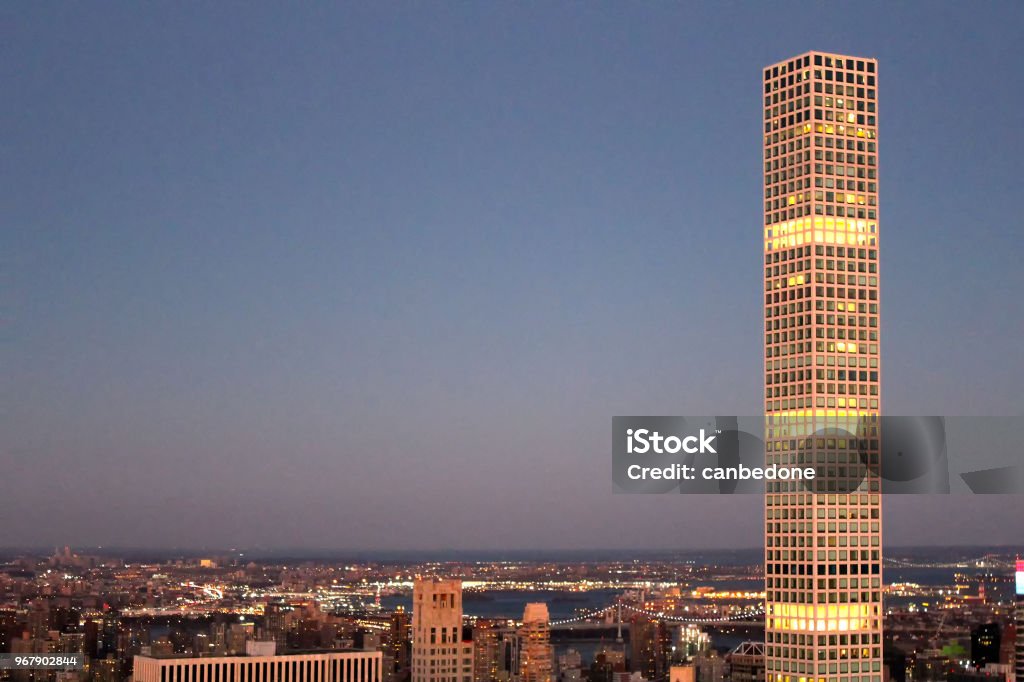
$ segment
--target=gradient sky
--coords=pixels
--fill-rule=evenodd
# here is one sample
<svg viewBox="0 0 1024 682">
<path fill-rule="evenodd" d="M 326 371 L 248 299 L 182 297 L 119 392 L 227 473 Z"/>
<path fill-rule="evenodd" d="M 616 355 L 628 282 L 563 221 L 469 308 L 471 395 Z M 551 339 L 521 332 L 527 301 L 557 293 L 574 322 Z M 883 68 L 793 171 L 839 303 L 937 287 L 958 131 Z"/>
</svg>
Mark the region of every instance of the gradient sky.
<svg viewBox="0 0 1024 682">
<path fill-rule="evenodd" d="M 610 416 L 621 414 L 757 414 L 761 389 L 761 67 L 812 48 L 879 58 L 884 397 L 890 414 L 1022 414 L 1022 178 L 1024 174 L 1023 3 L 548 3 L 4 3 L 2 44 L 3 360 L 0 545 L 272 546 L 336 548 L 752 547 L 760 542 L 760 499 L 753 497 L 616 496 L 610 492 Z M 885 523 L 888 544 L 1024 542 L 1023 518 L 1024 498 L 891 498 Z"/>
</svg>

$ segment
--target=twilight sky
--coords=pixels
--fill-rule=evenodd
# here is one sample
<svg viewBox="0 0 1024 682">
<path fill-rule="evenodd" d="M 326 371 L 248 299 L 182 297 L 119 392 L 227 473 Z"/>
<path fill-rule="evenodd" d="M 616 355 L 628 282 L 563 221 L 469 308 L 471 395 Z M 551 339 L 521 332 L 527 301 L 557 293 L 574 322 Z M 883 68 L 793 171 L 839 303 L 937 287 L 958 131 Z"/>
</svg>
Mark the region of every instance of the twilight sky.
<svg viewBox="0 0 1024 682">
<path fill-rule="evenodd" d="M 761 67 L 812 48 L 879 58 L 884 397 L 888 414 L 1021 414 L 1024 410 L 1021 179 L 1024 175 L 1023 3 L 546 3 L 74 3 L 19 3 L 1 7 L 5 38 L 0 44 L 3 138 L 0 171 L 4 386 L 0 418 L 0 545 L 261 546 L 339 548 L 753 547 L 761 541 L 759 498 L 611 495 L 609 417 L 621 414 L 757 414 L 760 407 Z M 1024 518 L 1024 498 L 889 498 L 885 537 L 889 544 L 1024 543 L 1023 527 L 992 518 Z"/>
</svg>

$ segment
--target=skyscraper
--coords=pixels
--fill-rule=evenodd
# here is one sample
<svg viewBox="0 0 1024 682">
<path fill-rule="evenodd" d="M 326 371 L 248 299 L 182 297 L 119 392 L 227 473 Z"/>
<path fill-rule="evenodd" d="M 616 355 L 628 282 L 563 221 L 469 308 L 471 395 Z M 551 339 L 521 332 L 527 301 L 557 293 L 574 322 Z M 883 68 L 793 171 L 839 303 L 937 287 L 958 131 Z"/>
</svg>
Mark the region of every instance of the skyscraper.
<svg viewBox="0 0 1024 682">
<path fill-rule="evenodd" d="M 641 673 L 646 680 L 664 679 L 668 674 L 669 657 L 672 649 L 672 633 L 663 620 L 654 619 L 642 614 L 637 614 L 631 619 L 630 630 L 630 671 Z"/>
<path fill-rule="evenodd" d="M 814 466 L 816 480 L 765 483 L 766 679 L 770 682 L 882 682 L 882 613 L 880 457 L 879 257 L 877 151 L 877 60 L 817 52 L 810 52 L 767 67 L 763 72 L 764 134 L 764 290 L 766 463 L 782 466 Z"/>
<path fill-rule="evenodd" d="M 387 638 L 387 646 L 391 661 L 394 682 L 404 682 L 409 678 L 410 656 L 410 623 L 409 614 L 400 606 L 390 617 L 390 627 Z"/>
<path fill-rule="evenodd" d="M 476 620 L 473 629 L 473 668 L 474 682 L 498 682 L 502 661 L 503 648 L 499 639 L 499 630 L 502 622 L 498 620 L 481 618 Z"/>
<path fill-rule="evenodd" d="M 658 634 L 660 622 L 642 614 L 637 614 L 631 619 L 630 630 L 630 671 L 641 673 L 647 681 L 656 679 L 656 673 L 659 644 Z"/>
<path fill-rule="evenodd" d="M 520 645 L 519 653 L 520 657 L 519 673 L 521 682 L 552 682 L 553 660 L 553 652 L 550 642 L 550 622 L 548 609 L 546 603 L 528 603 L 525 607 L 522 626 L 519 631 Z"/>
<path fill-rule="evenodd" d="M 472 682 L 472 643 L 462 641 L 462 585 L 460 579 L 442 580 L 417 578 L 414 583 L 412 643 L 412 682 Z"/>
</svg>

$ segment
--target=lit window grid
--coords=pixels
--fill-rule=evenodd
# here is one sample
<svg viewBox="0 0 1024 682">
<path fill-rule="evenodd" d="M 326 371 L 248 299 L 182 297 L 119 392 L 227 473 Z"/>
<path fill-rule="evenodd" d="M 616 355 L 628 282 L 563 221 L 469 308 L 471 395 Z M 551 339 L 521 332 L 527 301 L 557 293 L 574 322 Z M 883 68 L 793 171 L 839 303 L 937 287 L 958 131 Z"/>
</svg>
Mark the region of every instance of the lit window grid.
<svg viewBox="0 0 1024 682">
<path fill-rule="evenodd" d="M 875 61 L 818 53 L 809 53 L 789 61 L 787 68 L 797 67 L 795 72 L 779 72 L 781 64 L 765 69 L 765 216 L 767 225 L 809 215 L 841 215 L 845 217 L 877 219 L 877 89 Z M 837 141 L 842 141 L 844 149 L 838 150 Z M 843 68 L 833 66 L 841 59 Z M 842 76 L 842 85 L 833 79 Z"/>
<path fill-rule="evenodd" d="M 765 252 L 766 411 L 821 408 L 829 410 L 880 410 L 878 339 L 878 255 L 876 118 L 867 119 L 869 107 L 875 116 L 877 62 L 826 53 L 809 53 L 765 69 L 768 129 L 765 150 L 766 172 L 771 172 L 771 155 L 784 143 L 808 158 L 774 183 L 766 183 L 766 210 L 772 194 L 800 200 L 783 215 L 771 210 L 766 211 Z M 818 135 L 816 128 L 827 129 L 828 122 L 812 120 L 818 97 L 832 96 L 831 105 L 838 105 L 835 83 L 824 78 L 828 71 L 843 78 L 843 111 L 864 117 L 862 126 L 851 126 L 852 135 L 839 135 L 838 125 Z M 817 154 L 837 160 L 836 141 L 849 139 L 865 149 L 848 152 L 855 158 L 842 164 L 818 163 Z M 856 184 L 849 193 L 848 181 L 833 176 L 840 165 L 845 177 L 852 169 Z M 837 216 L 849 202 L 854 216 Z M 854 257 L 835 258 L 840 246 Z M 853 272 L 836 271 L 835 265 L 852 267 Z M 825 151 L 825 140 L 833 141 L 832 151 Z M 781 144 L 772 138 L 783 131 Z M 796 142 L 785 133 L 794 130 Z M 834 93 L 824 94 L 830 85 Z M 775 224 L 773 218 L 786 218 Z"/>
<path fill-rule="evenodd" d="M 864 91 L 863 103 L 854 89 L 851 109 L 864 109 L 863 127 L 847 136 L 846 124 L 826 120 L 824 82 L 820 89 L 822 110 L 818 121 L 813 119 L 818 90 L 813 67 L 805 80 L 799 73 L 774 75 L 770 66 L 765 79 L 773 92 L 784 78 L 795 106 L 766 111 L 765 169 L 766 177 L 766 408 L 791 415 L 804 412 L 814 421 L 836 415 L 856 414 L 864 408 L 877 414 L 878 403 L 877 156 L 875 121 L 865 115 L 876 93 Z M 768 606 L 766 644 L 768 679 L 783 682 L 855 680 L 877 682 L 881 673 L 881 514 L 877 480 L 867 479 L 856 493 L 816 494 L 802 491 L 799 482 L 770 483 L 766 500 L 766 582 Z M 854 221 L 853 240 L 853 264 L 853 283 L 840 282 L 838 270 L 817 262 L 825 253 L 825 221 L 793 224 L 794 219 L 820 216 L 871 222 L 873 254 L 861 253 L 863 229 Z M 767 460 L 781 463 L 796 455 L 781 438 L 768 440 Z M 806 68 L 836 57 L 813 53 L 798 58 Z M 839 189 L 847 190 L 850 165 L 854 166 L 854 197 L 840 196 Z M 872 280 L 860 280 L 862 261 L 873 262 Z M 838 139 L 843 141 L 843 185 L 840 189 Z M 838 255 L 839 238 L 828 239 L 833 258 Z M 813 576 L 787 570 L 809 566 Z M 841 393 L 838 372 L 848 373 Z M 862 405 L 862 391 L 876 396 Z M 853 60 L 867 72 L 869 60 Z M 846 150 L 846 140 L 853 137 L 853 150 Z M 797 85 L 801 90 L 799 106 L 795 101 Z M 774 138 L 778 130 L 796 131 Z M 840 406 L 853 395 L 857 403 Z M 824 193 L 830 180 L 833 195 Z"/>
</svg>

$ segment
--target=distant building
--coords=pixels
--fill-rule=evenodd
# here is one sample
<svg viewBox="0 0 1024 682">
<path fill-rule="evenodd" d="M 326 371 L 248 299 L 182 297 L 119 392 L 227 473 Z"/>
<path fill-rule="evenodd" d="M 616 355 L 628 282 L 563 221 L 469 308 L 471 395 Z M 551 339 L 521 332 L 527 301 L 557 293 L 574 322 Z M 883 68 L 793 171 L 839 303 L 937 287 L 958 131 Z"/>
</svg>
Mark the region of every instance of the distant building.
<svg viewBox="0 0 1024 682">
<path fill-rule="evenodd" d="M 725 656 L 726 668 L 726 675 L 730 682 L 765 682 L 765 654 L 763 641 L 744 641 Z"/>
<path fill-rule="evenodd" d="M 255 627 L 253 623 L 232 623 L 227 634 L 227 643 L 228 653 L 234 655 L 240 654 L 245 652 L 247 643 L 255 639 Z"/>
<path fill-rule="evenodd" d="M 522 682 L 552 682 L 553 652 L 550 642 L 550 619 L 546 603 L 528 603 L 524 611 L 523 624 L 519 631 L 520 644 L 519 653 L 520 658 L 519 673 Z"/>
<path fill-rule="evenodd" d="M 285 640 L 289 649 L 296 650 L 309 650 L 324 647 L 322 635 L 322 618 L 296 617 L 289 623 Z"/>
<path fill-rule="evenodd" d="M 907 667 L 908 661 L 907 652 L 900 646 L 890 638 L 886 638 L 883 642 L 883 678 L 890 682 L 906 682 L 907 678 Z"/>
<path fill-rule="evenodd" d="M 927 649 L 924 651 L 915 653 L 908 678 L 918 680 L 945 680 L 952 674 L 962 671 L 961 667 L 952 662 L 949 655 L 938 649 Z"/>
<path fill-rule="evenodd" d="M 971 631 L 971 665 L 976 668 L 983 668 L 989 664 L 999 664 L 1001 641 L 1001 630 L 998 623 L 986 623 L 978 626 Z"/>
<path fill-rule="evenodd" d="M 625 672 L 625 654 L 620 645 L 616 646 L 601 644 L 595 652 L 594 660 L 587 675 L 589 682 L 611 682 L 617 673 Z"/>
<path fill-rule="evenodd" d="M 580 652 L 573 648 L 568 648 L 561 654 L 557 656 L 554 676 L 557 682 L 582 682 L 584 678 L 583 667 L 583 658 Z"/>
<path fill-rule="evenodd" d="M 166 637 L 161 637 L 151 643 L 149 648 L 150 654 L 155 657 L 170 657 L 175 653 L 170 639 Z"/>
<path fill-rule="evenodd" d="M 383 649 L 383 644 L 381 634 L 377 631 L 366 628 L 361 628 L 356 631 L 355 642 L 355 648 L 368 651 L 375 651 Z"/>
<path fill-rule="evenodd" d="M 262 627 L 263 638 L 276 640 L 282 651 L 287 644 L 287 629 L 286 618 L 287 614 L 291 612 L 292 608 L 282 602 L 273 602 L 265 604 Z"/>
<path fill-rule="evenodd" d="M 1015 672 L 1017 682 L 1024 682 L 1024 560 L 1017 559 L 1016 563 L 1015 584 L 1016 602 L 1015 623 L 1016 639 L 1015 662 Z"/>
<path fill-rule="evenodd" d="M 412 641 L 412 682 L 472 682 L 472 642 L 464 642 L 462 636 L 462 584 L 460 580 L 417 579 L 414 583 Z"/>
<path fill-rule="evenodd" d="M 685 665 L 674 665 L 670 667 L 669 676 L 669 682 L 696 682 L 695 673 L 695 667 L 691 664 L 687 664 Z"/>
<path fill-rule="evenodd" d="M 1016 628 L 1015 623 L 1010 621 L 1003 630 L 1001 638 L 999 663 L 1008 666 L 1011 671 L 1013 670 L 1015 658 L 1016 638 Z"/>
<path fill-rule="evenodd" d="M 6 653 L 10 652 L 11 641 L 20 635 L 19 617 L 16 610 L 12 609 L 0 609 L 0 653 Z"/>
<path fill-rule="evenodd" d="M 264 641 L 252 641 L 247 643 L 245 653 L 249 656 L 260 656 L 264 657 L 276 655 L 276 642 L 272 640 L 266 640 Z"/>
<path fill-rule="evenodd" d="M 697 656 L 692 660 L 695 668 L 696 682 L 722 682 L 725 678 L 725 660 L 713 649 L 707 653 Z"/>
<path fill-rule="evenodd" d="M 91 663 L 93 682 L 119 682 L 119 676 L 118 661 L 112 656 L 106 658 L 95 660 Z"/>
<path fill-rule="evenodd" d="M 608 665 L 617 672 L 625 671 L 625 654 L 620 645 L 616 646 L 606 644 L 602 644 L 595 652 L 595 660 Z"/>
<path fill-rule="evenodd" d="M 488 619 L 478 619 L 472 629 L 473 651 L 473 682 L 499 682 L 499 672 L 502 667 L 503 650 L 499 635 L 500 621 Z"/>
<path fill-rule="evenodd" d="M 134 660 L 133 682 L 185 682 L 227 680 L 238 682 L 381 682 L 381 652 L 321 652 L 308 654 L 258 655 L 219 657 L 196 657 L 176 656 L 166 657 L 136 656 Z"/>
<path fill-rule="evenodd" d="M 974 670 L 968 670 L 958 669 L 949 673 L 946 678 L 946 682 L 1004 682 L 1008 679 L 1009 671 L 1009 667 L 996 664 L 989 664 L 983 668 Z"/>
<path fill-rule="evenodd" d="M 645 679 L 640 672 L 618 672 L 613 674 L 612 682 L 645 682 Z"/>
<path fill-rule="evenodd" d="M 653 680 L 658 677 L 659 641 L 659 622 L 642 614 L 638 614 L 632 618 L 630 629 L 630 667 L 631 671 L 640 673 L 646 680 Z"/>
<path fill-rule="evenodd" d="M 673 645 L 676 649 L 676 654 L 683 657 L 691 657 L 707 651 L 710 646 L 710 636 L 693 623 L 680 626 L 675 630 L 675 634 Z"/>
<path fill-rule="evenodd" d="M 393 682 L 403 682 L 409 678 L 410 670 L 411 646 L 411 623 L 409 615 L 402 607 L 390 615 L 390 627 L 387 639 L 387 650 L 391 659 L 393 678 Z"/>
</svg>

